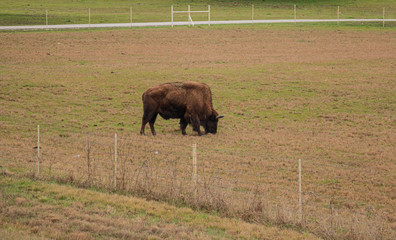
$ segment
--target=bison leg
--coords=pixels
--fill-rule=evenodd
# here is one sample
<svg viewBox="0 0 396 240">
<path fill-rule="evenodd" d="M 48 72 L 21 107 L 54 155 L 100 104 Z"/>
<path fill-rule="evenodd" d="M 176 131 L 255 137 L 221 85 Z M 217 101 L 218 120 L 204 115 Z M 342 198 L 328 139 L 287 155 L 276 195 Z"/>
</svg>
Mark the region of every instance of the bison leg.
<svg viewBox="0 0 396 240">
<path fill-rule="evenodd" d="M 186 131 L 185 131 L 188 124 L 186 120 L 187 119 L 181 118 L 180 121 L 180 128 L 182 132 L 183 135 L 186 135 Z"/>
<path fill-rule="evenodd" d="M 152 130 L 153 135 L 155 135 L 155 130 L 153 134 L 153 132 L 155 119 L 157 114 L 155 113 L 149 113 L 146 111 L 145 110 L 142 120 L 142 124 L 140 134 L 143 135 L 145 134 L 145 127 L 148 122 L 150 122 L 151 132 Z M 154 116 L 154 121 L 152 121 L 153 119 Z"/>
<path fill-rule="evenodd" d="M 197 131 L 199 136 L 202 136 L 202 133 L 200 129 L 200 121 L 198 117 L 199 116 L 193 116 L 191 119 L 191 123 L 194 131 Z"/>
<path fill-rule="evenodd" d="M 141 135 L 145 135 L 144 131 L 145 127 L 145 125 L 146 125 L 148 121 L 144 119 L 144 118 L 143 116 L 142 123 L 140 133 Z"/>
<path fill-rule="evenodd" d="M 142 98 L 143 100 L 143 110 L 144 112 L 142 120 L 141 132 L 140 130 L 141 135 L 144 135 L 144 131 L 146 125 L 149 121 L 152 134 L 155 135 L 154 125 L 158 112 L 158 106 L 154 99 L 153 100 L 150 96 L 143 94 Z"/>
<path fill-rule="evenodd" d="M 149 123 L 151 130 L 152 133 L 154 137 L 156 134 L 154 127 L 154 124 L 156 120 L 158 114 L 156 113 L 155 113 L 149 122 Z"/>
</svg>

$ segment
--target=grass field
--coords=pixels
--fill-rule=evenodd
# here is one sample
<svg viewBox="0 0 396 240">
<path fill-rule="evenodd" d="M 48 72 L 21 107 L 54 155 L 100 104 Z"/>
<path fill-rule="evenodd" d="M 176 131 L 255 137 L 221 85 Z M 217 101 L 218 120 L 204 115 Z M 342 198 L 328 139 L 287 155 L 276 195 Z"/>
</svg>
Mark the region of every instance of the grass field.
<svg viewBox="0 0 396 240">
<path fill-rule="evenodd" d="M 83 239 L 129 236 L 138 238 L 207 239 L 239 238 L 296 239 L 314 238 L 309 232 L 326 239 L 395 239 L 396 231 L 396 77 L 396 32 L 394 27 L 380 28 L 378 24 L 343 24 L 338 27 L 334 24 L 229 26 L 178 28 L 17 32 L 0 32 L 0 169 L 3 173 L 0 177 L 0 238 L 61 238 L 66 234 Z M 188 127 L 186 136 L 181 135 L 177 121 L 158 119 L 156 125 L 157 137 L 139 135 L 142 112 L 141 94 L 150 86 L 170 81 L 199 81 L 207 83 L 212 88 L 214 108 L 226 117 L 219 122 L 218 134 L 200 137 Z M 131 1 L 81 1 L 66 3 L 59 1 L 26 3 L 26 1 L 0 1 L 0 25 L 43 24 L 43 9 L 48 8 L 52 16 L 50 24 L 86 23 L 86 8 L 92 7 L 92 22 L 128 22 L 131 2 L 136 22 L 169 21 L 169 6 L 186 7 L 186 1 L 149 1 L 142 3 Z M 389 17 L 396 14 L 394 1 L 284 1 L 280 4 L 270 1 L 242 1 L 238 3 L 222 1 L 195 1 L 192 5 L 203 8 L 209 2 L 212 7 L 212 20 L 251 18 L 250 5 L 255 3 L 257 19 L 293 18 L 293 3 L 297 3 L 305 18 L 330 17 L 333 8 L 340 4 L 343 18 L 358 18 L 363 11 L 366 17 L 382 18 L 382 7 L 387 6 Z M 34 181 L 21 176 L 32 176 L 36 168 L 37 128 L 40 124 L 41 179 L 96 189 L 92 191 L 45 181 Z M 119 168 L 116 192 L 167 202 L 171 205 L 108 193 L 114 189 L 114 133 L 118 134 Z M 302 159 L 304 218 L 301 224 L 297 216 L 298 191 L 297 159 Z M 193 143 L 198 143 L 198 200 L 193 200 L 191 149 Z M 181 206 L 202 210 L 195 212 Z M 132 224 L 137 229 L 125 230 Z M 272 225 L 293 230 L 280 230 Z"/>
<path fill-rule="evenodd" d="M 386 18 L 391 19 L 396 19 L 396 5 L 394 1 L 386 0 L 368 1 L 370 0 L 351 1 L 353 0 L 343 1 L 339 0 L 335 1 L 326 0 L 316 1 L 299 0 L 291 1 L 261 1 L 257 0 L 243 1 L 176 1 L 151 0 L 149 1 L 125 1 L 121 0 L 111 1 L 95 1 L 91 0 L 81 1 L 65 1 L 61 0 L 49 1 L 39 1 L 29 2 L 25 0 L 9 1 L 11 0 L 4 0 L 0 2 L 0 25 L 46 25 L 46 10 L 48 10 L 49 17 L 48 24 L 77 24 L 88 23 L 88 9 L 91 8 L 91 23 L 115 23 L 130 22 L 130 7 L 133 7 L 133 22 L 157 22 L 170 21 L 170 6 L 174 5 L 175 10 L 187 10 L 187 5 L 190 4 L 193 10 L 206 10 L 209 3 L 211 6 L 211 20 L 248 20 L 252 18 L 252 9 L 251 5 L 254 4 L 255 11 L 254 12 L 255 19 L 290 19 L 294 18 L 294 4 L 298 5 L 297 18 L 311 19 L 316 18 L 322 19 L 331 18 L 337 18 L 337 6 L 340 6 L 340 18 L 365 18 L 382 19 L 382 9 L 386 7 Z M 199 13 L 193 13 L 192 17 L 194 21 L 207 20 L 207 14 Z M 178 14 L 174 16 L 174 21 L 187 21 L 186 15 Z M 394 26 L 394 22 L 388 24 Z"/>
<path fill-rule="evenodd" d="M 33 172 L 35 168 L 36 125 L 41 124 L 42 177 L 52 176 L 63 181 L 87 185 L 87 175 L 92 175 L 93 186 L 112 188 L 112 150 L 114 132 L 120 135 L 120 165 L 119 189 L 127 190 L 132 183 L 125 179 L 138 177 L 132 173 L 147 175 L 138 186 L 142 195 L 154 199 L 169 199 L 169 192 L 177 204 L 189 204 L 190 187 L 178 179 L 191 179 L 191 144 L 198 143 L 200 184 L 215 184 L 221 187 L 201 185 L 202 208 L 221 214 L 269 224 L 296 226 L 297 188 L 297 158 L 303 159 L 304 228 L 324 238 L 364 239 L 383 238 L 393 239 L 395 232 L 395 145 L 395 47 L 396 31 L 371 27 L 292 27 L 254 26 L 230 27 L 197 28 L 76 31 L 61 32 L 55 31 L 20 33 L 12 32 L 0 34 L 0 103 L 1 166 L 8 171 L 19 173 Z M 219 123 L 218 135 L 199 137 L 188 128 L 187 136 L 181 136 L 177 121 L 156 120 L 157 136 L 139 136 L 139 131 L 142 112 L 141 93 L 149 87 L 164 82 L 189 80 L 201 81 L 211 86 L 214 97 L 214 105 L 218 112 L 227 116 Z M 87 165 L 87 133 L 90 133 L 92 163 L 97 160 L 94 170 Z M 166 177 L 170 170 L 178 175 L 176 184 Z M 256 203 L 255 188 L 260 192 L 260 199 Z M 176 193 L 170 188 L 175 186 L 181 191 Z M 165 175 L 165 181 L 157 177 Z"/>
</svg>

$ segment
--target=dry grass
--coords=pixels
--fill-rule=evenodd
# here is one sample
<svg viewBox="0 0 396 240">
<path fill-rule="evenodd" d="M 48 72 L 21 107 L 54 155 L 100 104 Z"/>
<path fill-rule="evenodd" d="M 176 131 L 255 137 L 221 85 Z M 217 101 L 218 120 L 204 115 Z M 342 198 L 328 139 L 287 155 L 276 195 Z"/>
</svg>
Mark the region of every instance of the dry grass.
<svg viewBox="0 0 396 240">
<path fill-rule="evenodd" d="M 395 234 L 395 129 L 395 33 L 393 29 L 383 30 L 324 29 L 255 27 L 204 29 L 157 29 L 92 32 L 4 33 L 0 35 L 1 82 L 0 99 L 2 165 L 12 168 L 35 168 L 35 125 L 40 123 L 42 131 L 43 177 L 50 176 L 87 186 L 113 188 L 113 132 L 119 133 L 119 157 L 118 190 L 132 192 L 150 198 L 186 203 L 252 221 L 296 225 L 297 181 L 297 158 L 303 159 L 304 227 L 326 238 L 363 239 L 391 239 Z M 190 130 L 187 136 L 181 136 L 177 122 L 157 119 L 157 137 L 137 135 L 142 114 L 141 93 L 150 85 L 177 80 L 196 80 L 206 82 L 212 87 L 215 108 L 227 117 L 220 122 L 218 135 L 199 138 Z M 191 182 L 191 143 L 198 143 L 199 201 L 194 203 Z M 89 162 L 86 133 L 91 133 Z"/>
<path fill-rule="evenodd" d="M 2 175 L 0 179 L 1 190 L 0 195 L 2 206 L 0 210 L 0 236 L 4 236 L 4 239 L 31 239 L 39 236 L 48 239 L 159 239 L 229 239 L 233 238 L 288 239 L 317 239 L 308 233 L 304 235 L 290 230 L 282 230 L 272 227 L 265 227 L 236 220 L 226 219 L 197 212 L 184 208 L 177 208 L 166 204 L 112 194 L 108 194 L 65 186 L 40 182 L 34 182 L 23 178 L 9 177 Z"/>
</svg>

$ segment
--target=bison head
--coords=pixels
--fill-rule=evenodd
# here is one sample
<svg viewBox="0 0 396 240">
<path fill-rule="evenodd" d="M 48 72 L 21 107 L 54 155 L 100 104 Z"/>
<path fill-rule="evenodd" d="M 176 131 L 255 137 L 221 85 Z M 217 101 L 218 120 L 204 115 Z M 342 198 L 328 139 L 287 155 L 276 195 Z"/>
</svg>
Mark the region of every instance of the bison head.
<svg viewBox="0 0 396 240">
<path fill-rule="evenodd" d="M 205 131 L 206 134 L 210 133 L 215 134 L 217 133 L 217 129 L 218 121 L 219 119 L 224 117 L 224 115 L 218 115 L 217 112 L 215 112 L 211 115 L 210 115 L 206 122 Z"/>
</svg>

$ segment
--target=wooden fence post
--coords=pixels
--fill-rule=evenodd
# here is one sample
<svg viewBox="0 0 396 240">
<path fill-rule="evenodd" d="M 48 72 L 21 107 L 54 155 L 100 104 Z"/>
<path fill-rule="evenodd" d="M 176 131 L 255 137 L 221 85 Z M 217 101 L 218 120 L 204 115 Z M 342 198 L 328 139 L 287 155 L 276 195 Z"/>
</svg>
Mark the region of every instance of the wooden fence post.
<svg viewBox="0 0 396 240">
<path fill-rule="evenodd" d="M 298 162 L 299 179 L 299 209 L 298 214 L 299 218 L 299 222 L 302 223 L 302 213 L 303 215 L 302 208 L 302 182 L 301 178 L 302 180 L 301 173 L 301 159 L 299 159 Z"/>
<path fill-rule="evenodd" d="M 40 176 L 40 128 L 38 124 L 37 127 L 37 168 L 36 177 L 39 178 Z"/>
<path fill-rule="evenodd" d="M 115 159 L 114 166 L 114 188 L 116 191 L 117 185 L 117 133 L 115 133 L 115 148 L 114 155 Z"/>
<path fill-rule="evenodd" d="M 197 181 L 197 144 L 193 144 L 192 147 L 193 165 L 193 175 L 194 193 L 194 201 L 197 202 L 197 188 L 198 190 Z"/>
</svg>

